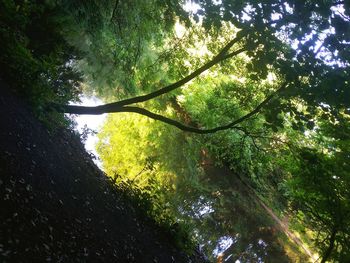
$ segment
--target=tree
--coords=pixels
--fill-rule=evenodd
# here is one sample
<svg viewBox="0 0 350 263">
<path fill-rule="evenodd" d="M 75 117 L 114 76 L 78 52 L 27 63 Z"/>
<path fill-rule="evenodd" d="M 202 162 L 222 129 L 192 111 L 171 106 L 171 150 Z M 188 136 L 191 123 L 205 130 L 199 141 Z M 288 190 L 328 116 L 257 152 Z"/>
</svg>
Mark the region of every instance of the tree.
<svg viewBox="0 0 350 263">
<path fill-rule="evenodd" d="M 107 112 L 130 112 L 140 114 L 189 132 L 208 135 L 196 137 L 148 120 L 132 117 L 110 117 L 101 136 L 100 151 L 110 175 L 122 171 L 127 179 L 157 198 L 166 205 L 170 198 L 179 198 L 173 192 L 182 187 L 185 196 L 192 194 L 198 199 L 208 193 L 225 191 L 219 181 L 217 188 L 211 188 L 200 175 L 198 151 L 209 151 L 218 162 L 226 164 L 238 174 L 245 175 L 254 186 L 264 189 L 280 188 L 304 218 L 305 222 L 316 234 L 323 260 L 348 260 L 349 251 L 347 218 L 349 211 L 349 136 L 350 90 L 349 83 L 350 7 L 348 1 L 327 0 L 323 1 L 275 0 L 264 1 L 194 0 L 199 9 L 194 13 L 184 11 L 184 1 L 139 0 L 127 1 L 18 1 L 6 0 L 1 2 L 0 35 L 3 51 L 0 55 L 1 78 L 11 83 L 16 91 L 36 104 L 37 110 L 46 104 L 61 112 L 80 114 L 101 114 Z M 96 107 L 67 106 L 68 101 L 77 100 L 81 90 L 98 93 L 109 103 Z M 112 156 L 108 139 L 114 140 L 116 146 L 125 156 Z M 177 149 L 167 146 L 174 141 L 186 151 L 170 155 Z M 132 124 L 115 133 L 116 127 L 113 122 Z M 138 164 L 133 163 L 142 149 L 145 153 Z M 177 35 L 178 26 L 182 27 L 183 36 Z M 155 210 L 160 216 L 165 205 Z M 221 197 L 220 202 L 226 203 L 230 198 Z M 141 181 L 145 174 L 149 181 Z M 192 209 L 193 203 L 188 203 L 188 209 Z"/>
<path fill-rule="evenodd" d="M 327 103 L 334 111 L 333 117 L 337 116 L 338 111 L 349 106 L 348 101 L 343 99 L 349 94 L 349 66 L 347 49 L 349 24 L 347 18 L 348 10 L 342 11 L 347 4 L 336 1 L 328 1 L 318 4 L 310 2 L 286 1 L 272 1 L 268 4 L 257 1 L 247 1 L 236 4 L 226 1 L 216 4 L 209 1 L 198 1 L 202 9 L 193 17 L 197 18 L 202 13 L 203 26 L 207 28 L 214 27 L 220 30 L 222 21 L 228 21 L 240 30 L 212 59 L 182 79 L 150 93 L 93 108 L 89 107 L 55 105 L 56 108 L 67 113 L 82 114 L 100 114 L 108 112 L 135 112 L 167 123 L 187 131 L 202 133 L 208 133 L 220 130 L 233 128 L 239 123 L 256 114 L 269 103 L 270 108 L 264 112 L 275 127 L 274 122 L 279 112 L 291 112 L 295 117 L 293 121 L 295 128 L 303 129 L 303 125 L 313 125 L 313 114 L 318 106 Z M 168 93 L 179 88 L 212 67 L 244 52 L 252 60 L 248 66 L 251 72 L 250 77 L 254 79 L 264 79 L 270 71 L 277 72 L 280 80 L 280 88 L 275 91 L 279 96 L 268 94 L 256 109 L 227 125 L 205 130 L 188 127 L 177 122 L 158 115 L 140 107 L 130 105 L 147 101 Z M 303 113 L 297 110 L 295 103 L 295 99 L 302 100 L 308 107 L 308 112 Z M 295 50 L 282 42 L 287 41 L 290 45 L 297 43 L 299 47 Z M 306 22 L 311 25 L 306 27 Z"/>
<path fill-rule="evenodd" d="M 140 77 L 131 85 L 136 94 L 146 93 L 96 107 L 86 107 L 54 104 L 53 107 L 62 112 L 77 114 L 100 114 L 108 112 L 134 112 L 174 126 L 182 130 L 202 134 L 231 129 L 235 129 L 243 136 L 267 138 L 271 135 L 257 134 L 252 125 L 242 125 L 259 114 L 266 127 L 282 135 L 292 135 L 292 129 L 302 132 L 295 138 L 300 139 L 306 131 L 316 134 L 311 139 L 306 141 L 312 150 L 298 149 L 300 163 L 293 163 L 297 176 L 284 176 L 291 182 L 285 186 L 292 193 L 291 198 L 310 221 L 309 227 L 326 240 L 320 243 L 323 261 L 330 259 L 346 258 L 348 249 L 346 234 L 348 230 L 345 221 L 348 202 L 346 202 L 348 176 L 342 163 L 348 161 L 346 144 L 341 137 L 338 146 L 326 142 L 322 147 L 316 142 L 321 137 L 326 137 L 328 141 L 336 140 L 339 135 L 330 125 L 324 129 L 325 123 L 343 123 L 348 120 L 350 104 L 348 98 L 350 97 L 349 44 L 350 39 L 349 4 L 344 1 L 278 1 L 244 1 L 234 2 L 226 0 L 216 2 L 204 0 L 195 2 L 200 6 L 199 12 L 192 15 L 193 19 L 200 21 L 205 30 L 202 37 L 213 35 L 219 39 L 225 39 L 226 44 L 219 48 L 219 43 L 207 43 L 212 54 L 204 58 L 201 65 L 191 69 L 192 73 L 181 74 L 180 70 L 168 78 L 157 81 L 144 83 Z M 206 72 L 218 68 L 228 74 L 235 75 L 229 62 L 243 57 L 247 59 L 240 66 L 247 68 L 244 77 L 250 80 L 244 85 L 252 97 L 258 92 L 257 101 L 250 101 L 250 105 L 239 112 L 233 105 L 232 110 L 241 115 L 228 115 L 233 119 L 217 118 L 229 124 L 219 126 L 212 122 L 207 122 L 200 116 L 195 120 L 199 126 L 205 122 L 207 128 L 203 129 L 189 125 L 147 109 L 160 95 L 170 100 L 180 94 L 179 89 L 188 85 Z M 125 79 L 135 77 L 127 74 L 130 69 L 146 76 L 147 64 L 138 64 L 133 61 L 118 71 Z M 265 82 L 272 73 L 275 77 L 274 84 L 265 89 L 259 89 L 259 82 Z M 124 91 L 128 86 L 127 81 L 118 82 L 118 88 L 124 96 L 130 93 Z M 167 55 L 160 60 L 150 57 L 148 65 L 153 63 L 166 64 Z M 226 22 L 236 28 L 231 34 L 223 33 Z M 128 60 L 132 53 L 123 43 L 121 49 L 125 51 L 123 59 Z M 336 157 L 315 151 L 318 147 L 333 153 Z M 193 26 L 181 13 L 180 20 L 185 21 L 190 31 Z M 275 154 L 283 153 L 284 147 L 274 147 Z M 170 67 L 184 65 L 169 60 Z M 258 165 L 247 165 L 248 168 L 258 168 Z M 341 173 L 343 179 L 333 179 Z M 233 142 L 232 138 L 221 136 L 229 141 Z M 104 64 L 103 59 L 99 58 L 99 63 Z M 206 102 L 215 103 L 212 98 Z M 340 170 L 336 173 L 332 173 L 336 168 Z M 158 26 L 149 28 L 159 30 Z M 251 145 L 257 146 L 253 139 Z M 217 88 L 223 88 L 220 82 Z M 134 41 L 137 37 L 126 40 Z M 188 61 L 192 59 L 179 57 Z M 163 107 L 168 104 L 164 103 L 159 108 Z M 178 81 L 172 81 L 175 76 Z M 142 43 L 149 43 L 147 39 Z M 288 167 L 283 168 L 288 172 Z"/>
<path fill-rule="evenodd" d="M 244 49 L 242 48 L 232 52 L 229 52 L 230 48 L 237 42 L 240 40 L 241 36 L 239 35 L 227 44 L 220 52 L 220 53 L 207 63 L 195 71 L 191 74 L 180 80 L 161 89 L 146 95 L 136 97 L 116 102 L 94 107 L 87 107 L 68 105 L 63 106 L 59 105 L 55 105 L 59 110 L 63 110 L 65 113 L 82 114 L 101 114 L 109 112 L 135 112 L 177 127 L 182 130 L 198 133 L 211 133 L 222 130 L 233 128 L 241 122 L 258 113 L 276 94 L 271 94 L 266 98 L 252 111 L 238 119 L 226 125 L 211 129 L 203 130 L 193 127 L 189 127 L 176 121 L 154 113 L 142 108 L 133 106 L 126 106 L 128 105 L 147 101 L 159 96 L 170 92 L 180 87 L 199 75 L 211 67 L 224 60 L 235 56 L 244 51 Z M 275 93 L 279 92 L 286 88 L 286 84 L 283 84 Z"/>
<path fill-rule="evenodd" d="M 349 197 L 349 187 L 350 180 L 348 167 L 348 163 L 343 161 L 348 158 L 342 154 L 329 155 L 318 153 L 311 149 L 303 149 L 300 156 L 301 160 L 300 171 L 290 180 L 291 199 L 298 208 L 302 212 L 304 217 L 303 221 L 312 229 L 317 232 L 316 241 L 320 249 L 322 257 L 321 263 L 333 259 L 342 262 L 349 260 L 349 236 L 350 226 L 348 220 L 350 213 L 348 201 Z"/>
</svg>

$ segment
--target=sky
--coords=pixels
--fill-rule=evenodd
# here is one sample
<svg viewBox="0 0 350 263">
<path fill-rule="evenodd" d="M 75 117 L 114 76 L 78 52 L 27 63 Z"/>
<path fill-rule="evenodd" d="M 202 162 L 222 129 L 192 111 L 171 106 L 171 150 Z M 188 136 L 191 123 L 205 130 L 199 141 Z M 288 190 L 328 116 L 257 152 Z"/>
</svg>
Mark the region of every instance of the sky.
<svg viewBox="0 0 350 263">
<path fill-rule="evenodd" d="M 77 123 L 77 127 L 75 129 L 81 134 L 83 130 L 85 125 L 90 129 L 94 131 L 98 132 L 104 122 L 106 118 L 107 114 L 103 114 L 101 115 L 76 115 L 74 118 Z M 95 149 L 95 146 L 98 140 L 97 136 L 94 134 L 89 134 L 85 142 L 85 149 L 95 155 L 97 158 L 94 162 L 102 170 L 102 164 L 98 157 L 98 155 Z M 95 97 L 80 96 L 81 103 L 71 103 L 71 105 L 91 106 L 95 106 L 103 104 L 101 100 Z"/>
</svg>

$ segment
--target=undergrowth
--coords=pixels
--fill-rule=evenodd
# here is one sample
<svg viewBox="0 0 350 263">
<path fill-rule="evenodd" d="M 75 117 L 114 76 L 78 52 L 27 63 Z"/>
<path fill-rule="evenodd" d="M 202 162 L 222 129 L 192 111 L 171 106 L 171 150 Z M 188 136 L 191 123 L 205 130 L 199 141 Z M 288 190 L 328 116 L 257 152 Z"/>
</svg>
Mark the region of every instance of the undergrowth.
<svg viewBox="0 0 350 263">
<path fill-rule="evenodd" d="M 159 228 L 175 243 L 177 247 L 188 253 L 194 252 L 193 251 L 197 242 L 190 235 L 192 227 L 189 223 L 183 221 L 179 221 L 173 212 L 173 209 L 166 203 L 160 201 L 161 197 L 160 198 L 161 191 L 155 180 L 149 182 L 147 189 L 136 188 L 132 180 L 124 180 L 117 183 L 115 179 L 119 176 L 114 177 L 114 178 L 107 176 L 115 189 L 121 193 L 121 197 L 128 201 L 135 207 L 137 212 L 141 217 L 145 217 L 156 223 Z"/>
</svg>

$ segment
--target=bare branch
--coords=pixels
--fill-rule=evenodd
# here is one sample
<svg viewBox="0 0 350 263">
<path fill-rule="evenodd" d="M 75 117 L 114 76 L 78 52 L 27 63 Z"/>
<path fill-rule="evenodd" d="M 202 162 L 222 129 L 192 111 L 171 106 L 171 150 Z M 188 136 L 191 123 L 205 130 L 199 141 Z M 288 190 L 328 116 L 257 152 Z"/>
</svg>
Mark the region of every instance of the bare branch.
<svg viewBox="0 0 350 263">
<path fill-rule="evenodd" d="M 139 107 L 133 106 L 115 107 L 111 108 L 107 111 L 99 110 L 101 106 L 93 107 L 87 107 L 72 105 L 67 105 L 62 107 L 64 108 L 58 109 L 67 113 L 78 114 L 98 114 L 115 112 L 131 112 L 143 115 L 148 117 L 165 123 L 176 127 L 181 130 L 194 133 L 201 134 L 207 134 L 229 129 L 233 129 L 235 128 L 241 130 L 241 128 L 236 126 L 238 124 L 246 120 L 256 114 L 278 93 L 286 87 L 286 83 L 284 85 L 264 100 L 252 111 L 230 123 L 226 125 L 210 129 L 201 129 L 185 125 L 175 120 L 160 115 Z"/>
<path fill-rule="evenodd" d="M 112 13 L 110 20 L 110 22 L 111 24 L 116 15 L 117 7 L 118 9 L 119 0 L 116 0 L 115 3 Z"/>
<path fill-rule="evenodd" d="M 122 112 L 131 112 L 140 114 L 148 117 L 168 124 L 176 127 L 181 130 L 200 134 L 216 133 L 215 132 L 239 127 L 234 126 L 242 122 L 256 114 L 278 93 L 286 87 L 285 83 L 282 87 L 277 90 L 260 103 L 255 109 L 245 115 L 226 125 L 210 129 L 201 129 L 185 125 L 177 121 L 163 116 L 149 111 L 145 109 L 139 107 L 133 106 L 115 107 L 110 107 L 107 109 L 104 108 L 105 105 L 94 107 L 88 107 L 73 105 L 56 106 L 56 110 L 67 113 L 76 114 L 86 114 L 97 115 L 105 113 Z"/>
</svg>

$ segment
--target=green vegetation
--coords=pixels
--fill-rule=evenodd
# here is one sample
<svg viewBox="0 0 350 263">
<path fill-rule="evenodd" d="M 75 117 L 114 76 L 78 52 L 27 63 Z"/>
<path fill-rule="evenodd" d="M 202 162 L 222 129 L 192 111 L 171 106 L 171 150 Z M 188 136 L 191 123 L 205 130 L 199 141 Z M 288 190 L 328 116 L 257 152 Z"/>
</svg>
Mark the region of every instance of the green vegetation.
<svg viewBox="0 0 350 263">
<path fill-rule="evenodd" d="M 41 115 L 66 113 L 85 114 L 100 114 L 112 111 L 99 134 L 98 152 L 102 160 L 104 170 L 118 184 L 128 184 L 140 198 L 143 209 L 160 224 L 165 225 L 174 232 L 181 232 L 188 228 L 210 257 L 219 258 L 220 249 L 216 249 L 220 237 L 229 235 L 236 248 L 230 254 L 231 260 L 251 260 L 258 256 L 264 259 L 283 254 L 283 246 L 293 249 L 284 237 L 276 237 L 276 254 L 266 255 L 266 246 L 252 232 L 262 234 L 272 223 L 262 218 L 264 211 L 251 204 L 262 199 L 280 216 L 294 217 L 291 226 L 318 252 L 323 262 L 346 262 L 350 260 L 350 155 L 350 69 L 350 7 L 347 1 L 309 1 L 279 0 L 221 1 L 201 0 L 191 1 L 199 7 L 196 12 L 184 10 L 185 1 L 56 1 L 17 1 L 5 0 L 0 5 L 0 36 L 3 51 L 0 55 L 1 78 L 10 84 L 15 91 L 29 100 Z M 97 107 L 70 106 L 68 101 L 77 101 L 81 94 L 99 95 L 107 104 Z M 216 167 L 228 167 L 230 171 L 220 170 Z M 254 193 L 245 190 L 247 183 Z"/>
</svg>

